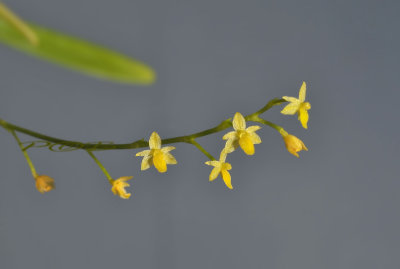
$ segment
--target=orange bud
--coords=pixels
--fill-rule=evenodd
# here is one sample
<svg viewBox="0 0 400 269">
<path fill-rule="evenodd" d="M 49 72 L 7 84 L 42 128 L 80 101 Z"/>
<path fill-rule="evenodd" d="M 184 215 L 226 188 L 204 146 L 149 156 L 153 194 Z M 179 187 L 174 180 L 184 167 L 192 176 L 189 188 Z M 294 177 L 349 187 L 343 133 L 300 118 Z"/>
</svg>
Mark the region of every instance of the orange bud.
<svg viewBox="0 0 400 269">
<path fill-rule="evenodd" d="M 291 135 L 286 133 L 282 135 L 287 149 L 289 152 L 297 157 L 299 157 L 298 152 L 302 150 L 304 150 L 308 151 L 307 147 L 304 144 L 300 139 L 295 136 Z"/>
<path fill-rule="evenodd" d="M 37 175 L 35 179 L 36 183 L 35 184 L 38 191 L 43 194 L 43 193 L 48 192 L 55 188 L 55 184 L 54 179 L 46 175 Z"/>
</svg>

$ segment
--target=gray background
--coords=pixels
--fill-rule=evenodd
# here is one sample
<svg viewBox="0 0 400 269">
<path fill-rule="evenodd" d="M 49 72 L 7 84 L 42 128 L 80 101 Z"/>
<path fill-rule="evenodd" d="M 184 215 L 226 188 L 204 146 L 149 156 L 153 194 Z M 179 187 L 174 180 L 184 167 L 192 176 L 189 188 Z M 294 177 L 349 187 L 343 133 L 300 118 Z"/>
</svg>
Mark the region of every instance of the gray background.
<svg viewBox="0 0 400 269">
<path fill-rule="evenodd" d="M 123 200 L 113 195 L 105 177 L 85 152 L 54 153 L 44 149 L 29 150 L 38 171 L 56 178 L 57 189 L 45 195 L 38 193 L 24 159 L 12 137 L 0 129 L 0 268 L 294 268 L 299 269 L 400 268 L 400 228 L 399 129 L 399 7 L 398 1 L 190 1 L 22 0 L 5 2 L 24 18 L 107 46 L 142 60 L 154 67 L 158 74 L 158 82 L 148 87 L 121 85 L 94 79 L 30 57 L 0 45 L 0 116 L 6 120 L 53 136 L 85 141 L 106 140 L 125 142 L 147 137 L 156 129 L 162 137 L 177 136 L 209 128 L 238 111 L 247 114 L 263 106 L 269 99 L 283 95 L 296 96 L 303 80 L 308 82 L 308 99 L 311 103 L 309 130 L 303 130 L 295 117 L 280 115 L 280 108 L 273 108 L 265 117 L 282 125 L 290 132 L 301 138 L 310 149 L 298 159 L 288 153 L 279 135 L 266 126 L 259 131 L 264 143 L 256 146 L 256 155 L 249 157 L 238 151 L 231 155 L 233 191 L 227 189 L 220 178 L 208 183 L 209 167 L 203 164 L 207 159 L 191 145 L 178 144 L 174 152 L 179 164 L 169 167 L 167 174 L 159 174 L 153 169 L 141 173 L 139 158 L 134 157 L 137 150 L 100 152 L 98 156 L 114 177 L 133 175 L 131 200 Z M 223 145 L 221 133 L 198 140 L 216 156 Z"/>
</svg>

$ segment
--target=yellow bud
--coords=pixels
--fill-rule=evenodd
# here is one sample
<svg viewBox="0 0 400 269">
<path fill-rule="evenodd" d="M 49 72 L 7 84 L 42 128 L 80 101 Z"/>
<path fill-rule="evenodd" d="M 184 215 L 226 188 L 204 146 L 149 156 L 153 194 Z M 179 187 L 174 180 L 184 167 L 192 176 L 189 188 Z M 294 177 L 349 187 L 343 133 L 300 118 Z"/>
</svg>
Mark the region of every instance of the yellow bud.
<svg viewBox="0 0 400 269">
<path fill-rule="evenodd" d="M 282 135 L 287 149 L 289 152 L 297 157 L 299 157 L 298 152 L 302 150 L 304 150 L 308 151 L 307 147 L 304 144 L 300 139 L 295 136 L 291 135 L 286 133 Z"/>
<path fill-rule="evenodd" d="M 39 175 L 35 177 L 35 184 L 38 191 L 43 194 L 43 193 L 48 192 L 55 188 L 55 184 L 54 179 L 46 175 Z"/>
</svg>

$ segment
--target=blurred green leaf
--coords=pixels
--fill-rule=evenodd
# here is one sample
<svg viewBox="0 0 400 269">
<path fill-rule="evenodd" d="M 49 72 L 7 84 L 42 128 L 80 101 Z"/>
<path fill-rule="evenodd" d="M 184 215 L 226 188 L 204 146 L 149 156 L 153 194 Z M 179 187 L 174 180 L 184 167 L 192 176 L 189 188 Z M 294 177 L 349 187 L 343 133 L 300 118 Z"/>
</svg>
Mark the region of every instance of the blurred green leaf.
<svg viewBox="0 0 400 269">
<path fill-rule="evenodd" d="M 31 44 L 21 33 L 12 26 L 0 19 L 0 41 L 12 47 L 43 59 L 63 65 L 75 70 L 104 79 L 108 79 L 118 82 L 138 84 L 150 84 L 154 82 L 155 78 L 155 72 L 147 65 L 124 55 L 98 45 L 42 27 L 29 23 L 26 24 L 38 35 L 39 42 L 36 46 Z"/>
</svg>

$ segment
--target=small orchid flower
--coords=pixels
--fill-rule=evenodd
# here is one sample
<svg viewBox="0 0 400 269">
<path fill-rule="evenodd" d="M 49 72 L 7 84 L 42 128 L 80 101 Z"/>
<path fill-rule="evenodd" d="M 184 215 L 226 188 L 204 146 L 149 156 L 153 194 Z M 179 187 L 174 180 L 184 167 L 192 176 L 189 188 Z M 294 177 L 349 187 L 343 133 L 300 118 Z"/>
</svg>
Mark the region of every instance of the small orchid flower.
<svg viewBox="0 0 400 269">
<path fill-rule="evenodd" d="M 290 103 L 284 107 L 281 113 L 287 115 L 292 115 L 296 113 L 297 111 L 298 115 L 298 119 L 301 123 L 303 127 L 303 128 L 307 129 L 307 125 L 309 117 L 308 110 L 312 108 L 309 102 L 305 102 L 306 92 L 306 84 L 304 81 L 299 91 L 299 98 L 284 96 L 282 98 Z"/>
<path fill-rule="evenodd" d="M 232 131 L 224 135 L 222 139 L 227 140 L 225 148 L 230 152 L 234 151 L 239 145 L 247 155 L 252 155 L 255 153 L 254 144 L 259 144 L 262 142 L 259 136 L 254 132 L 262 128 L 259 126 L 251 126 L 246 129 L 246 123 L 245 119 L 241 113 L 237 112 L 234 116 L 232 123 L 233 127 L 235 131 Z"/>
<path fill-rule="evenodd" d="M 229 172 L 227 171 L 232 169 L 232 167 L 230 163 L 225 162 L 227 154 L 228 153 L 226 149 L 223 149 L 220 155 L 220 160 L 218 161 L 214 160 L 205 162 L 205 164 L 212 166 L 214 166 L 209 176 L 209 181 L 211 181 L 215 180 L 218 176 L 220 174 L 225 184 L 229 189 L 233 189 L 231 182 L 231 177 Z"/>
<path fill-rule="evenodd" d="M 172 146 L 169 146 L 161 148 L 161 139 L 157 132 L 153 132 L 150 137 L 149 141 L 149 145 L 150 149 L 142 151 L 136 154 L 136 156 L 141 156 L 143 157 L 141 165 L 141 170 L 146 170 L 154 165 L 157 170 L 161 173 L 167 172 L 167 164 L 177 164 L 177 162 L 173 155 L 168 152 L 176 148 Z"/>
<path fill-rule="evenodd" d="M 127 193 L 125 189 L 125 188 L 130 186 L 130 184 L 125 181 L 127 181 L 133 178 L 132 176 L 124 176 L 126 177 L 121 177 L 117 179 L 112 181 L 112 186 L 111 191 L 115 194 L 113 195 L 118 195 L 122 198 L 124 199 L 128 199 L 131 195 L 131 193 Z"/>
</svg>

